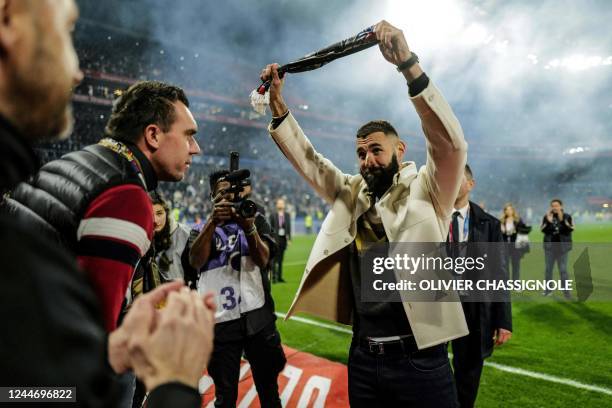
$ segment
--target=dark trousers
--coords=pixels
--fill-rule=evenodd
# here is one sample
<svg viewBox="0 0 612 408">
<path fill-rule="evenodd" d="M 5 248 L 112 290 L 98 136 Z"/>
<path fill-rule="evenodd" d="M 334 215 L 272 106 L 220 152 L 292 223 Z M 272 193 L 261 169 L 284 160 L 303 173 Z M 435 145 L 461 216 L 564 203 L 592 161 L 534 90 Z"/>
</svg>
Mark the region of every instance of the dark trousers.
<svg viewBox="0 0 612 408">
<path fill-rule="evenodd" d="M 562 251 L 556 248 L 552 248 L 554 249 L 545 250 L 545 280 L 553 280 L 553 272 L 554 264 L 557 263 L 559 271 L 560 279 L 564 281 L 568 279 L 567 265 L 568 261 L 568 251 Z"/>
<path fill-rule="evenodd" d="M 452 341 L 453 363 L 454 376 L 460 408 L 468 408 L 473 407 L 476 400 L 484 362 L 481 351 L 480 338 L 480 332 L 471 330 L 469 335 L 456 339 Z"/>
<path fill-rule="evenodd" d="M 520 280 L 520 270 L 521 252 L 515 248 L 515 243 L 511 242 L 508 245 L 507 251 L 506 262 L 508 266 L 509 271 L 511 264 L 512 272 L 512 276 L 511 274 L 513 280 Z"/>
<path fill-rule="evenodd" d="M 418 351 L 403 351 L 396 353 L 377 354 L 360 345 L 354 340 L 350 349 L 348 367 L 349 401 L 352 408 L 398 407 L 441 408 L 453 408 L 457 406 L 457 398 L 451 370 L 445 344 Z"/>
<path fill-rule="evenodd" d="M 285 366 L 286 360 L 281 344 L 280 335 L 273 323 L 255 335 L 237 341 L 219 342 L 215 339 L 213 352 L 208 368 L 208 372 L 214 381 L 216 398 L 215 407 L 236 407 L 241 357 L 244 351 L 251 367 L 254 381 L 259 398 L 262 407 L 281 407 L 277 381 L 278 376 Z"/>
<path fill-rule="evenodd" d="M 272 281 L 275 282 L 279 281 L 283 279 L 282 274 L 282 266 L 284 258 L 284 254 L 287 247 L 279 245 L 278 251 L 273 261 L 272 276 Z"/>
</svg>

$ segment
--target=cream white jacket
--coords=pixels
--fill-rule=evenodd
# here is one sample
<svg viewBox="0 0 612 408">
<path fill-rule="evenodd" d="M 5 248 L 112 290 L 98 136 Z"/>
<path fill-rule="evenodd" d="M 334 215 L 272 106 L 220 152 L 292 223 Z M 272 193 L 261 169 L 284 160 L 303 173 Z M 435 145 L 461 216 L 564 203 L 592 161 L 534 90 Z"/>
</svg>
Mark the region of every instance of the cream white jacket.
<svg viewBox="0 0 612 408">
<path fill-rule="evenodd" d="M 315 150 L 293 116 L 289 114 L 276 129 L 269 128 L 270 135 L 297 171 L 331 207 L 313 246 L 298 290 L 286 317 L 300 311 L 349 325 L 352 320 L 351 292 L 347 248 L 355 238 L 357 230 L 356 221 L 370 206 L 370 200 L 366 193 L 366 184 L 361 175 L 346 175 Z M 417 96 L 410 98 L 421 120 L 427 143 L 427 162 L 418 171 L 414 162 L 404 162 L 390 189 L 375 205 L 390 242 L 444 242 L 447 235 L 454 202 L 463 176 L 467 153 L 467 146 L 459 123 L 445 99 L 431 81 L 427 88 Z M 469 334 L 460 302 L 404 302 L 404 308 L 419 348 L 429 347 Z"/>
</svg>

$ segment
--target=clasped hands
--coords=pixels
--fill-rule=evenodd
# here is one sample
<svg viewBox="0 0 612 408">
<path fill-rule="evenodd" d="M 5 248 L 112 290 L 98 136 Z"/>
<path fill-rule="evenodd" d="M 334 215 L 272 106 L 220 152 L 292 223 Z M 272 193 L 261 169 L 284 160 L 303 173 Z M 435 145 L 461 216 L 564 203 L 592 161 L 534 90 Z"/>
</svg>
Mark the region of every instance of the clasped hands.
<svg viewBox="0 0 612 408">
<path fill-rule="evenodd" d="M 108 342 L 108 356 L 110 365 L 117 374 L 131 369 L 144 384 L 149 391 L 162 384 L 170 382 L 179 382 L 197 388 L 199 380 L 209 360 L 213 345 L 215 303 L 213 293 L 208 293 L 203 297 L 195 291 L 190 290 L 181 282 L 167 283 L 136 299 L 126 316 L 121 326 L 110 334 Z"/>
</svg>

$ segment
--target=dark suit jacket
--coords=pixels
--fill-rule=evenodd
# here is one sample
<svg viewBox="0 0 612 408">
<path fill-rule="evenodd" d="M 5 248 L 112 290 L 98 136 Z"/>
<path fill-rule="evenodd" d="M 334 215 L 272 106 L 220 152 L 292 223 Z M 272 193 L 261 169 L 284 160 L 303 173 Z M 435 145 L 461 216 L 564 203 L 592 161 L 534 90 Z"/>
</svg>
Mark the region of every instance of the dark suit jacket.
<svg viewBox="0 0 612 408">
<path fill-rule="evenodd" d="M 495 276 L 489 276 L 485 278 L 508 279 L 508 274 L 505 253 L 505 246 L 501 244 L 503 240 L 499 220 L 486 212 L 475 203 L 470 202 L 470 216 L 468 243 L 500 243 L 495 246 L 496 252 L 491 254 L 490 246 L 470 244 L 468 250 L 470 251 L 469 256 L 475 257 L 482 256 L 486 250 L 488 258 L 487 265 L 499 265 L 499 268 L 495 268 Z M 485 358 L 492 354 L 494 345 L 493 334 L 495 329 L 502 328 L 512 331 L 512 321 L 510 296 L 507 302 L 493 302 L 463 303 L 466 318 L 470 332 L 469 336 L 480 336 L 481 356 Z"/>
<path fill-rule="evenodd" d="M 279 225 L 278 212 L 274 211 L 269 216 L 270 225 L 273 231 L 274 237 L 278 245 L 280 250 L 285 250 L 287 245 L 287 241 L 291 239 L 291 218 L 289 213 L 285 212 L 284 215 L 284 221 L 285 237 L 278 236 Z"/>
</svg>

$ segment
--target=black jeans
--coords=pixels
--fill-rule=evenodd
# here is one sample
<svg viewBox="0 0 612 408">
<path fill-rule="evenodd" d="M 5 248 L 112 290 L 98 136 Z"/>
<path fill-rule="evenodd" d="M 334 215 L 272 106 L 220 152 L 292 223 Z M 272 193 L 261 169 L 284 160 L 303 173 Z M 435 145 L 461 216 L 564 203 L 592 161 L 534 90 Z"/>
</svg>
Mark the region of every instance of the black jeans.
<svg viewBox="0 0 612 408">
<path fill-rule="evenodd" d="M 281 407 L 277 381 L 278 376 L 285 366 L 286 360 L 281 344 L 280 335 L 276 329 L 274 322 L 256 335 L 237 341 L 219 342 L 215 339 L 213 353 L 207 370 L 215 383 L 215 407 L 236 407 L 240 367 L 240 362 L 243 350 L 250 365 L 254 381 L 259 398 L 262 407 Z"/>
<path fill-rule="evenodd" d="M 406 351 L 394 353 L 379 354 L 373 353 L 353 340 L 350 350 L 348 366 L 349 399 L 351 407 L 356 408 L 392 407 L 447 408 L 457 408 L 457 396 L 445 344 L 417 351 Z"/>
</svg>

